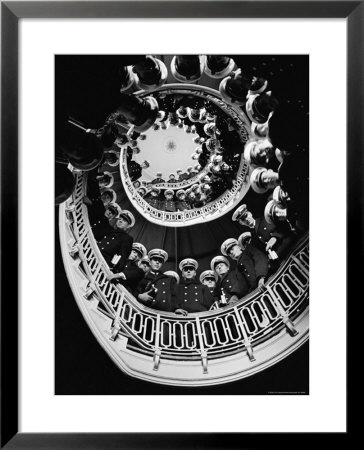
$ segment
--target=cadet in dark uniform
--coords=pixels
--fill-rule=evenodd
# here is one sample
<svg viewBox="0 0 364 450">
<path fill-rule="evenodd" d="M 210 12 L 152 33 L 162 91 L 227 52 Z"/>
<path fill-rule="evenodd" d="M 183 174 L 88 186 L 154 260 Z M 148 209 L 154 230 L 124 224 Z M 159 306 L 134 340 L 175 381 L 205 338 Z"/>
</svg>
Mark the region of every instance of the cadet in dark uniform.
<svg viewBox="0 0 364 450">
<path fill-rule="evenodd" d="M 148 256 L 143 256 L 138 262 L 138 267 L 143 270 L 144 274 L 144 275 L 148 273 L 150 269 L 150 264 Z"/>
<path fill-rule="evenodd" d="M 87 179 L 87 194 L 83 198 L 83 203 L 87 205 L 88 209 L 89 219 L 91 223 L 99 219 L 104 215 L 105 211 L 105 206 L 113 200 L 113 196 L 111 191 L 105 191 L 101 195 L 99 183 L 97 179 L 98 175 L 98 168 L 88 172 Z"/>
<path fill-rule="evenodd" d="M 107 264 L 112 268 L 117 267 L 117 271 L 121 271 L 123 269 L 132 249 L 133 238 L 127 233 L 128 229 L 134 226 L 135 222 L 135 218 L 131 212 L 126 210 L 122 210 L 117 218 L 112 221 L 113 225 L 98 242 L 99 247 L 104 257 Z"/>
<path fill-rule="evenodd" d="M 210 291 L 210 292 L 213 296 L 218 278 L 217 273 L 211 270 L 206 270 L 200 274 L 200 278 L 199 279 L 201 284 L 207 286 Z"/>
<path fill-rule="evenodd" d="M 168 184 L 169 183 L 175 183 L 177 182 L 176 177 L 174 173 L 173 173 L 169 174 Z"/>
<path fill-rule="evenodd" d="M 166 275 L 161 272 L 161 268 L 168 258 L 168 254 L 163 249 L 152 249 L 148 254 L 150 265 L 150 270 L 140 282 L 137 289 L 138 294 L 137 297 L 140 302 L 153 309 L 164 311 L 173 312 L 177 307 L 177 300 L 176 296 L 177 292 L 175 279 Z"/>
<path fill-rule="evenodd" d="M 104 210 L 104 214 L 99 218 L 93 217 L 93 219 L 90 223 L 96 241 L 100 240 L 111 228 L 110 222 L 118 216 L 120 211 L 120 207 L 115 204 L 109 203 Z"/>
<path fill-rule="evenodd" d="M 117 280 L 123 285 L 135 296 L 137 287 L 139 283 L 144 277 L 145 273 L 138 265 L 138 261 L 142 258 L 146 256 L 147 252 L 145 247 L 139 243 L 133 243 L 131 252 L 122 270 L 108 277 L 109 280 Z M 114 268 L 115 272 L 118 268 L 118 265 Z"/>
<path fill-rule="evenodd" d="M 166 189 L 164 193 L 165 198 L 166 198 L 164 202 L 161 202 L 160 207 L 161 210 L 168 212 L 176 212 L 176 204 L 174 200 L 173 199 L 174 195 L 174 191 L 170 189 Z"/>
<path fill-rule="evenodd" d="M 252 236 L 252 244 L 263 251 L 267 252 L 269 259 L 273 262 L 284 257 L 289 246 L 292 241 L 292 233 L 289 226 L 283 222 L 281 226 L 276 226 L 272 223 L 267 222 L 264 217 L 255 219 L 245 205 L 241 205 L 234 213 L 232 217 L 232 221 L 238 221 L 238 223 L 250 229 Z"/>
<path fill-rule="evenodd" d="M 183 172 L 182 169 L 178 169 L 176 170 L 177 176 L 177 177 L 176 181 L 178 182 L 183 181 L 183 178 L 181 178 Z"/>
<path fill-rule="evenodd" d="M 127 167 L 130 179 L 133 182 L 139 179 L 142 175 L 142 170 L 147 168 L 151 165 L 148 161 L 144 161 L 141 165 L 135 161 L 130 159 L 127 163 Z"/>
<path fill-rule="evenodd" d="M 264 283 L 268 273 L 268 259 L 266 255 L 251 244 L 246 244 L 242 235 L 241 238 L 238 242 L 235 238 L 230 238 L 223 242 L 221 249 L 223 255 L 228 256 L 237 262 L 236 270 L 245 276 L 247 282 L 249 287 L 249 293 L 258 287 L 264 291 Z"/>
<path fill-rule="evenodd" d="M 280 226 L 280 227 L 285 225 L 290 227 L 291 229 L 295 230 L 295 223 L 292 224 L 289 219 L 287 208 L 282 207 L 281 205 L 277 203 L 273 200 L 270 200 L 266 205 L 264 213 L 265 220 L 272 226 Z"/>
<path fill-rule="evenodd" d="M 250 176 L 250 180 L 252 189 L 257 193 L 261 194 L 265 193 L 269 190 L 273 189 L 280 184 L 279 177 L 278 173 L 273 171 L 272 169 L 268 169 L 261 167 L 254 169 Z"/>
<path fill-rule="evenodd" d="M 192 170 L 192 166 L 191 166 L 187 168 L 187 174 L 186 172 L 182 173 L 182 171 L 179 175 L 179 181 L 183 181 L 188 179 L 190 177 L 190 173 Z M 177 172 L 178 174 L 178 171 Z"/>
<path fill-rule="evenodd" d="M 158 197 L 159 197 L 160 189 L 158 188 L 152 187 L 149 195 L 145 196 L 144 198 L 149 205 L 156 209 L 160 209 L 160 201 Z"/>
<path fill-rule="evenodd" d="M 176 209 L 180 211 L 187 210 L 191 208 L 189 204 L 187 203 L 186 198 L 186 193 L 183 189 L 177 191 L 176 196 L 178 200 L 176 203 Z"/>
<path fill-rule="evenodd" d="M 106 171 L 96 177 L 97 180 L 99 184 L 100 188 L 109 188 L 113 185 L 114 181 L 114 179 L 113 175 L 109 172 Z"/>
<path fill-rule="evenodd" d="M 274 152 L 273 146 L 269 139 L 261 139 L 257 140 L 250 140 L 245 143 L 244 152 L 244 157 L 247 162 L 250 166 L 257 167 L 266 167 L 268 164 L 271 157 Z"/>
<path fill-rule="evenodd" d="M 235 269 L 230 270 L 230 263 L 226 257 L 219 255 L 212 259 L 210 266 L 217 274 L 219 278 L 216 285 L 214 293 L 214 299 L 218 302 L 221 307 L 228 303 L 235 303 L 249 292 L 249 286 L 245 277 L 245 276 Z"/>
<path fill-rule="evenodd" d="M 193 170 L 192 166 L 188 166 L 186 170 L 187 172 L 186 174 L 182 174 L 186 176 L 185 177 L 184 179 L 189 179 L 193 177 L 193 175 L 192 170 Z"/>
<path fill-rule="evenodd" d="M 156 174 L 156 178 L 152 180 L 151 184 L 156 184 L 163 183 L 166 181 L 162 178 L 162 174 L 161 172 L 157 172 Z"/>
<path fill-rule="evenodd" d="M 189 313 L 195 313 L 209 310 L 214 302 L 214 300 L 207 286 L 203 285 L 198 281 L 196 279 L 196 271 L 198 267 L 198 264 L 196 260 L 190 258 L 186 258 L 180 262 L 179 267 L 182 273 L 182 279 L 178 287 L 178 299 L 177 303 L 178 307 L 174 313 L 186 315 Z"/>
</svg>

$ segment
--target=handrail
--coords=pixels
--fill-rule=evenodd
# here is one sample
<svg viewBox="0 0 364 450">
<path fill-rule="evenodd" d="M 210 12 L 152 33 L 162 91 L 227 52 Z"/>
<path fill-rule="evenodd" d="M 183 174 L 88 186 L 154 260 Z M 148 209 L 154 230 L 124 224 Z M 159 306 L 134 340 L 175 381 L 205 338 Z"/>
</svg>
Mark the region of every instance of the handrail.
<svg viewBox="0 0 364 450">
<path fill-rule="evenodd" d="M 262 294 L 256 290 L 241 302 L 221 309 L 181 317 L 174 314 L 153 310 L 142 305 L 121 285 L 112 283 L 107 280 L 109 269 L 94 239 L 88 219 L 87 207 L 83 204 L 82 199 L 86 191 L 87 175 L 83 173 L 76 173 L 76 186 L 71 200 L 66 203 L 65 216 L 59 219 L 65 221 L 71 238 L 67 243 L 69 254 L 79 259 L 85 274 L 85 295 L 96 295 L 104 306 L 108 315 L 114 319 L 114 339 L 121 332 L 129 337 L 128 345 L 133 346 L 133 341 L 137 343 L 144 353 L 154 355 L 157 350 L 162 353 L 164 358 L 183 360 L 202 358 L 202 352 L 208 352 L 209 360 L 246 350 L 250 360 L 254 361 L 254 347 L 285 328 L 292 337 L 296 332 L 292 320 L 304 312 L 308 303 L 308 235 L 303 237 L 286 261 L 267 283 L 267 291 Z"/>
</svg>

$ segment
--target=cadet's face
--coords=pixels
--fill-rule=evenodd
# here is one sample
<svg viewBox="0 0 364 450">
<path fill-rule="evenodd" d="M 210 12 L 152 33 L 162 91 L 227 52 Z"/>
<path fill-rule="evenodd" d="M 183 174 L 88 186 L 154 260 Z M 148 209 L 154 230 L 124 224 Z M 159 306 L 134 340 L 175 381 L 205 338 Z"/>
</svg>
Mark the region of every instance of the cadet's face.
<svg viewBox="0 0 364 450">
<path fill-rule="evenodd" d="M 195 277 L 196 275 L 196 270 L 194 268 L 190 267 L 187 267 L 183 269 L 182 274 L 185 279 L 191 279 Z"/>
<path fill-rule="evenodd" d="M 107 209 L 105 212 L 105 216 L 107 219 L 111 219 L 116 217 L 117 214 L 110 209 Z"/>
<path fill-rule="evenodd" d="M 252 152 L 252 157 L 261 163 L 266 164 L 269 162 L 269 153 L 270 149 L 267 147 L 262 147 L 258 145 L 256 145 Z"/>
<path fill-rule="evenodd" d="M 167 200 L 171 200 L 173 198 L 173 194 L 167 194 L 166 197 Z"/>
<path fill-rule="evenodd" d="M 222 263 L 218 263 L 215 267 L 215 270 L 218 275 L 221 276 L 228 272 L 229 268 L 228 267 L 225 263 L 221 262 Z"/>
<path fill-rule="evenodd" d="M 238 259 L 241 254 L 242 254 L 242 250 L 241 249 L 238 245 L 234 245 L 229 251 L 228 253 L 231 258 L 234 259 Z"/>
<path fill-rule="evenodd" d="M 129 256 L 129 259 L 132 261 L 137 261 L 140 257 L 139 253 L 134 250 L 132 250 Z"/>
<path fill-rule="evenodd" d="M 140 263 L 139 261 L 139 266 L 144 272 L 145 273 L 149 272 L 150 268 L 149 263 L 148 261 L 141 261 Z"/>
<path fill-rule="evenodd" d="M 278 173 L 276 173 L 273 171 L 269 169 L 267 172 L 263 173 L 261 179 L 263 183 L 267 185 L 267 187 L 273 187 L 277 186 L 278 182 Z"/>
<path fill-rule="evenodd" d="M 243 225 L 250 227 L 253 227 L 255 223 L 255 221 L 253 217 L 251 212 L 248 212 L 246 216 L 244 218 L 239 220 L 239 222 Z"/>
<path fill-rule="evenodd" d="M 105 154 L 105 162 L 109 164 L 114 164 L 116 161 L 117 160 L 115 154 L 111 153 L 107 153 L 109 154 Z"/>
<path fill-rule="evenodd" d="M 118 218 L 116 223 L 116 227 L 121 230 L 126 230 L 128 228 L 129 224 L 129 222 L 123 218 Z"/>
<path fill-rule="evenodd" d="M 163 264 L 163 261 L 161 259 L 157 258 L 151 258 L 150 261 L 150 266 L 152 270 L 159 271 Z"/>
<path fill-rule="evenodd" d="M 106 205 L 111 202 L 112 198 L 112 197 L 107 194 L 102 194 L 101 197 L 101 199 L 104 205 Z"/>
<path fill-rule="evenodd" d="M 203 284 L 209 287 L 210 288 L 214 288 L 216 285 L 215 279 L 213 278 L 206 278 L 203 282 Z"/>
<path fill-rule="evenodd" d="M 287 209 L 275 208 L 274 213 L 274 215 L 278 220 L 283 221 L 287 219 Z"/>
</svg>

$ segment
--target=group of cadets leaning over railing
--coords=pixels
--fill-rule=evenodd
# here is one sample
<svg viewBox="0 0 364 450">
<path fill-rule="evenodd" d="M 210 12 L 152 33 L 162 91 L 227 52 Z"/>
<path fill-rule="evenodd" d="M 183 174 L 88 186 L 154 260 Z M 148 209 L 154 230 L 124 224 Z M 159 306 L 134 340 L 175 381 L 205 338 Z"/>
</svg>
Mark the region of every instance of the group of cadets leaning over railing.
<svg viewBox="0 0 364 450">
<path fill-rule="evenodd" d="M 121 209 L 113 200 L 109 190 L 100 191 L 103 182 L 95 171 L 88 174 L 87 194 L 83 200 L 88 206 L 90 224 L 96 241 L 104 258 L 110 269 L 109 281 L 121 284 L 141 303 L 153 309 L 184 315 L 219 308 L 238 301 L 256 289 L 264 291 L 267 279 L 277 268 L 286 255 L 293 241 L 297 239 L 297 234 L 286 220 L 276 225 L 262 217 L 255 219 L 246 206 L 242 205 L 234 211 L 232 219 L 239 222 L 245 230 L 238 239 L 230 238 L 221 243 L 221 254 L 211 259 L 210 270 L 205 270 L 197 277 L 198 261 L 192 258 L 183 259 L 179 264 L 180 275 L 172 271 L 163 272 L 163 267 L 169 256 L 163 249 L 154 248 L 148 251 L 142 243 L 134 242 L 128 231 L 135 223 L 135 218 L 130 211 Z"/>
</svg>

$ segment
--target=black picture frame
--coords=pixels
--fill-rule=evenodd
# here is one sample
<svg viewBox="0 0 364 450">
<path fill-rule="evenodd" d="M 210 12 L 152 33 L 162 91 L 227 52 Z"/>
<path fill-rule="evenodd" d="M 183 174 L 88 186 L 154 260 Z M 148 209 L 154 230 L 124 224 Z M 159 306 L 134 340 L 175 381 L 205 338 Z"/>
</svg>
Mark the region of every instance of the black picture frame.
<svg viewBox="0 0 364 450">
<path fill-rule="evenodd" d="M 347 264 L 347 300 L 358 288 L 358 281 L 362 275 L 363 264 L 362 255 L 363 216 L 362 212 L 363 184 L 362 179 L 364 138 L 363 123 L 364 116 L 362 103 L 364 95 L 364 1 L 240 1 L 188 2 L 180 1 L 160 2 L 156 1 L 120 2 L 21 2 L 1 2 L 1 229 L 1 448 L 45 448 L 60 449 L 83 448 L 87 449 L 110 448 L 136 449 L 141 448 L 246 448 L 271 447 L 268 442 L 279 442 L 281 448 L 299 441 L 301 445 L 314 438 L 317 445 L 328 438 L 323 434 L 306 433 L 301 436 L 287 434 L 223 433 L 212 434 L 126 433 L 115 434 L 95 433 L 74 434 L 74 433 L 18 433 L 18 326 L 17 322 L 18 312 L 17 294 L 18 278 L 18 205 L 19 201 L 18 186 L 18 57 L 19 53 L 18 34 L 19 18 L 170 18 L 174 17 L 191 18 L 347 18 L 347 72 L 348 76 L 347 97 L 347 246 L 348 253 Z M 348 437 L 350 433 L 341 433 L 335 437 L 336 442 Z"/>
</svg>

